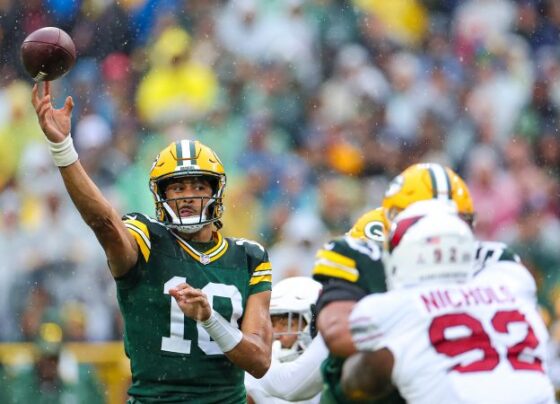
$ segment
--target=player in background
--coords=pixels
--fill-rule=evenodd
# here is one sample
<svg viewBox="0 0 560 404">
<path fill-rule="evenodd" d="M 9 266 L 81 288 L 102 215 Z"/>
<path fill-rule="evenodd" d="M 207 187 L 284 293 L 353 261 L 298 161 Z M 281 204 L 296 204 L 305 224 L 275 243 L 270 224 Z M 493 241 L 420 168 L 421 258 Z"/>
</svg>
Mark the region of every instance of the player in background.
<svg viewBox="0 0 560 404">
<path fill-rule="evenodd" d="M 331 353 L 322 368 L 326 385 L 323 402 L 328 403 L 344 403 L 349 401 L 340 388 L 339 382 L 344 359 L 355 351 L 348 326 L 348 317 L 356 301 L 368 293 L 384 292 L 386 288 L 382 265 L 377 265 L 370 268 L 357 266 L 353 277 L 339 270 L 340 259 L 330 262 L 325 259 L 325 252 L 319 250 L 317 264 L 314 270 L 314 278 L 324 284 L 324 291 L 318 303 L 318 326 Z M 416 164 L 408 168 L 391 182 L 383 201 L 383 206 L 368 212 L 358 220 L 348 234 L 355 238 L 369 239 L 382 246 L 384 241 L 383 233 L 387 232 L 392 218 L 400 211 L 413 202 L 434 199 L 453 201 L 458 207 L 462 217 L 471 224 L 474 218 L 473 204 L 468 190 L 463 180 L 451 170 L 436 164 Z M 398 403 L 403 402 L 395 391 L 379 403 Z"/>
<path fill-rule="evenodd" d="M 439 164 L 427 163 L 421 163 L 410 166 L 392 180 L 385 194 L 382 204 L 389 222 L 400 212 L 415 202 L 434 199 L 444 201 L 453 201 L 457 206 L 460 215 L 473 229 L 476 223 L 475 211 L 470 193 L 463 179 L 452 170 Z M 480 241 L 477 248 L 475 265 L 478 272 L 489 262 L 507 261 L 520 262 L 519 257 L 508 248 L 504 243 L 487 241 Z"/>
<path fill-rule="evenodd" d="M 74 149 L 70 132 L 73 101 L 69 96 L 60 110 L 52 107 L 49 83 L 45 81 L 43 95 L 39 94 L 38 84 L 33 87 L 32 101 L 55 163 L 59 168 L 67 190 L 84 221 L 93 230 L 106 254 L 110 271 L 116 281 L 118 301 L 125 325 L 124 345 L 131 362 L 132 384 L 129 390 L 130 403 L 153 402 L 245 403 L 244 370 L 259 378 L 265 374 L 270 364 L 272 335 L 269 309 L 271 282 L 271 269 L 266 250 L 257 243 L 242 239 L 224 238 L 219 232 L 226 176 L 221 162 L 212 150 L 196 141 L 180 141 L 172 143 L 157 156 L 150 173 L 150 188 L 155 199 L 156 219 L 136 213 L 127 215 L 122 219 L 85 172 Z"/>
<path fill-rule="evenodd" d="M 513 261 L 499 261 L 488 264 L 482 274 L 475 276 L 475 258 L 477 243 L 468 224 L 447 208 L 449 204 L 441 203 L 441 207 L 426 209 L 417 203 L 412 205 L 397 216 L 388 239 L 388 252 L 385 263 L 389 292 L 380 294 L 372 294 L 356 304 L 349 319 L 354 344 L 359 351 L 344 363 L 342 386 L 349 396 L 364 399 L 372 399 L 396 387 L 408 403 L 554 403 L 554 391 L 545 369 L 547 332 L 536 306 L 536 284 L 524 267 Z"/>
<path fill-rule="evenodd" d="M 322 389 L 322 379 L 320 371 L 320 366 L 327 356 L 328 351 L 320 334 L 315 336 L 312 329 L 314 318 L 314 307 L 322 286 L 317 282 L 307 277 L 291 277 L 281 281 L 272 288 L 270 311 L 274 334 L 272 361 L 270 368 L 263 378 L 257 379 L 246 373 L 245 382 L 248 396 L 253 403 L 260 404 L 278 404 L 292 402 L 311 404 L 319 402 L 319 395 Z"/>
<path fill-rule="evenodd" d="M 317 302 L 318 328 L 329 350 L 329 355 L 322 365 L 324 387 L 320 403 L 342 403 L 353 402 L 343 393 L 340 383 L 342 368 L 345 359 L 355 351 L 348 325 L 348 317 L 355 303 L 369 293 L 386 292 L 385 277 L 381 260 L 381 255 L 386 227 L 386 218 L 382 208 L 377 208 L 363 215 L 345 236 L 331 241 L 318 251 L 312 277 L 323 284 L 323 290 Z M 400 403 L 404 402 L 397 392 L 393 392 L 387 397 L 377 403 Z"/>
</svg>

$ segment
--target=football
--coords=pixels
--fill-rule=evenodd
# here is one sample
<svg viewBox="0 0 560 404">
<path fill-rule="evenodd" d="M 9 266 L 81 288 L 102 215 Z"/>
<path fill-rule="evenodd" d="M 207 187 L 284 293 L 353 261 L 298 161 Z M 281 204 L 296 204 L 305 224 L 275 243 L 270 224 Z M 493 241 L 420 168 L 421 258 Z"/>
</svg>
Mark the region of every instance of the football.
<svg viewBox="0 0 560 404">
<path fill-rule="evenodd" d="M 64 31 L 56 27 L 44 27 L 33 32 L 25 39 L 21 47 L 21 56 L 22 62 L 26 70 L 35 81 L 51 81 L 60 77 L 69 71 L 76 61 L 76 51 L 74 43 L 69 35 Z"/>
</svg>

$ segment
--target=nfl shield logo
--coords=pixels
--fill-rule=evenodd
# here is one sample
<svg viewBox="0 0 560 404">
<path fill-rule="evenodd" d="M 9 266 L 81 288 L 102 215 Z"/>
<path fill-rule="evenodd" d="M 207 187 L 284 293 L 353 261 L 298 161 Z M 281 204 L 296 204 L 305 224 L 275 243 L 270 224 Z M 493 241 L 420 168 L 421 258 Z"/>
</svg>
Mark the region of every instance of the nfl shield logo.
<svg viewBox="0 0 560 404">
<path fill-rule="evenodd" d="M 208 256 L 209 255 L 201 254 L 199 259 L 201 264 L 206 265 L 210 263 L 210 257 Z"/>
</svg>

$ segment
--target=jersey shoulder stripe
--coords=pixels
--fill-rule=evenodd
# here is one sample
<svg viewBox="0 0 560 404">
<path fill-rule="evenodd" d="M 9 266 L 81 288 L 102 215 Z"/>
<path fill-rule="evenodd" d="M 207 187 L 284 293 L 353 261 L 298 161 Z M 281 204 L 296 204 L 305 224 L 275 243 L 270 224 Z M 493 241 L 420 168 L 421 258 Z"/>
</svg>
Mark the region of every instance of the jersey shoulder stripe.
<svg viewBox="0 0 560 404">
<path fill-rule="evenodd" d="M 347 236 L 333 240 L 327 243 L 317 252 L 314 266 L 312 274 L 315 280 L 324 281 L 333 278 L 353 283 L 357 283 L 364 271 L 372 270 L 380 265 L 380 260 L 381 254 L 378 246 L 370 240 L 364 239 L 356 239 L 349 236 Z"/>
<path fill-rule="evenodd" d="M 123 217 L 123 221 L 125 226 L 129 232 L 135 239 L 138 246 L 145 261 L 148 262 L 150 255 L 151 249 L 151 245 L 150 232 L 148 226 L 140 220 L 139 221 L 137 215 L 131 214 L 133 215 L 127 215 Z"/>
<path fill-rule="evenodd" d="M 261 282 L 272 282 L 272 267 L 270 262 L 263 262 L 257 266 L 254 270 L 250 280 L 250 286 L 255 285 Z"/>
<path fill-rule="evenodd" d="M 331 250 L 321 249 L 316 255 L 316 259 L 313 271 L 313 275 L 320 276 L 324 276 L 343 279 L 352 282 L 356 282 L 359 276 L 359 273 L 356 267 L 356 261 L 353 259 Z"/>
<path fill-rule="evenodd" d="M 267 250 L 259 243 L 255 241 L 242 238 L 230 238 L 230 243 L 238 248 L 242 248 L 247 258 L 248 264 L 248 270 L 250 275 L 249 286 L 254 290 L 270 290 L 272 281 L 272 266 L 269 259 Z"/>
</svg>

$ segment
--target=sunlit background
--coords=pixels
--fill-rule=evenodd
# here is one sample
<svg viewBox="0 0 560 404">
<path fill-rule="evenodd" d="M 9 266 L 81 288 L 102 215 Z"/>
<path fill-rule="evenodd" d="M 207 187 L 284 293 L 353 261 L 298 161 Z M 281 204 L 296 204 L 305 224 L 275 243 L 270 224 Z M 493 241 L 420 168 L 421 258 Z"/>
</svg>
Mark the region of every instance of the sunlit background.
<svg viewBox="0 0 560 404">
<path fill-rule="evenodd" d="M 79 60 L 65 77 L 53 83 L 58 107 L 69 94 L 75 101 L 72 135 L 85 169 L 121 213 L 137 211 L 153 215 L 154 205 L 148 186 L 148 170 L 158 151 L 176 139 L 198 139 L 215 150 L 224 163 L 228 177 L 224 234 L 259 240 L 269 249 L 275 282 L 287 276 L 310 274 L 316 249 L 329 237 L 345 233 L 360 214 L 379 205 L 389 180 L 411 163 L 431 161 L 448 165 L 465 178 L 473 196 L 477 214 L 476 231 L 481 239 L 505 241 L 519 254 L 538 280 L 540 303 L 554 337 L 560 339 L 557 322 L 560 311 L 560 139 L 558 128 L 560 105 L 560 2 L 552 0 L 223 0 L 0 0 L 0 342 L 36 342 L 42 323 L 60 324 L 63 340 L 74 342 L 120 341 L 123 332 L 114 287 L 101 247 L 70 203 L 46 146 L 30 102 L 32 82 L 19 61 L 19 47 L 28 33 L 45 26 L 58 26 L 70 34 L 76 45 Z M 560 386 L 560 372 L 553 366 L 555 382 Z"/>
</svg>

